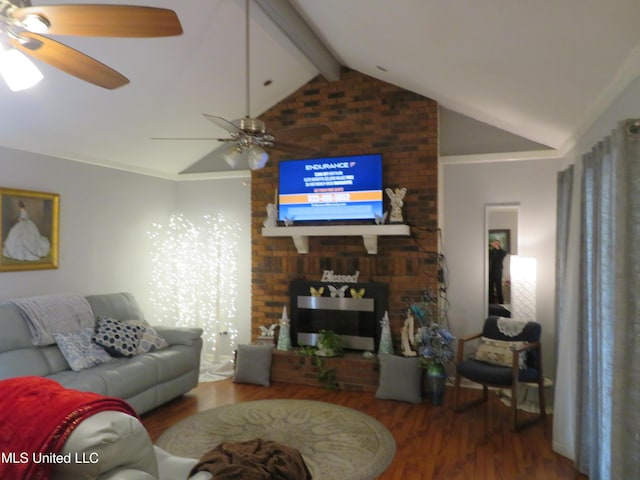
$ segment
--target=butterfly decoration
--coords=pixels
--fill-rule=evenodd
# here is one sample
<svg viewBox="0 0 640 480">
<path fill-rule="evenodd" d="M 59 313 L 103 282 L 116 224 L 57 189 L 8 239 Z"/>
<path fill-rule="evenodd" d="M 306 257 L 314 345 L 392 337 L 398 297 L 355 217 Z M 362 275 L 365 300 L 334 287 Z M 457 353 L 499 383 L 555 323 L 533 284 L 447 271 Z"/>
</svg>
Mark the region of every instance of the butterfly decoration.
<svg viewBox="0 0 640 480">
<path fill-rule="evenodd" d="M 323 295 L 324 291 L 324 287 L 314 288 L 315 287 L 310 287 L 310 290 L 311 296 L 316 297 L 320 297 Z"/>
<path fill-rule="evenodd" d="M 388 215 L 388 211 L 387 211 L 381 216 L 377 215 L 376 213 L 375 218 L 375 222 L 377 225 L 381 225 L 385 223 Z"/>
<path fill-rule="evenodd" d="M 331 297 L 336 298 L 336 297 L 343 298 L 348 287 L 348 285 L 344 285 L 338 288 L 332 285 L 327 286 L 329 287 Z"/>
<path fill-rule="evenodd" d="M 278 324 L 274 324 L 268 327 L 262 326 L 259 327 L 261 332 L 261 336 L 266 337 L 274 337 L 275 333 L 275 328 Z"/>
<path fill-rule="evenodd" d="M 365 293 L 365 289 L 363 288 L 357 290 L 354 288 L 350 288 L 350 293 L 352 298 L 361 299 L 363 298 Z"/>
<path fill-rule="evenodd" d="M 294 221 L 294 217 L 285 217 L 284 219 L 284 223 L 286 227 L 293 225 Z"/>
</svg>

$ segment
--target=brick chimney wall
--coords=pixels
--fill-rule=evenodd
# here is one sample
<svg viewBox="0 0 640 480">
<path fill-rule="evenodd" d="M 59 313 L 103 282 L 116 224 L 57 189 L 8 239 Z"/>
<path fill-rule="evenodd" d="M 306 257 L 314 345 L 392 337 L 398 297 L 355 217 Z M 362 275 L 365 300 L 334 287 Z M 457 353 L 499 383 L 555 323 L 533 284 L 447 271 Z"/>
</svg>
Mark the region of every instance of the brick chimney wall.
<svg viewBox="0 0 640 480">
<path fill-rule="evenodd" d="M 292 279 L 320 280 L 323 270 L 332 270 L 337 274 L 352 274 L 360 270 L 360 282 L 383 282 L 389 285 L 389 316 L 394 344 L 398 349 L 405 310 L 408 302 L 419 299 L 424 290 L 437 291 L 437 252 L 438 106 L 435 101 L 352 70 L 344 69 L 339 82 L 329 82 L 318 76 L 260 116 L 272 134 L 278 130 L 302 126 L 325 125 L 331 128 L 332 133 L 290 141 L 283 136 L 275 136 L 285 141 L 317 149 L 330 156 L 382 153 L 383 157 L 383 187 L 407 187 L 403 210 L 404 222 L 411 226 L 411 235 L 407 237 L 378 237 L 378 255 L 367 254 L 361 237 L 309 237 L 309 254 L 298 254 L 291 238 L 263 237 L 261 231 L 268 203 L 273 202 L 278 182 L 278 161 L 306 157 L 272 151 L 266 168 L 252 172 L 251 187 L 252 219 L 252 340 L 259 336 L 259 326 L 278 323 L 284 304 L 290 313 L 288 286 Z M 385 210 L 390 210 L 389 198 L 385 195 Z"/>
</svg>

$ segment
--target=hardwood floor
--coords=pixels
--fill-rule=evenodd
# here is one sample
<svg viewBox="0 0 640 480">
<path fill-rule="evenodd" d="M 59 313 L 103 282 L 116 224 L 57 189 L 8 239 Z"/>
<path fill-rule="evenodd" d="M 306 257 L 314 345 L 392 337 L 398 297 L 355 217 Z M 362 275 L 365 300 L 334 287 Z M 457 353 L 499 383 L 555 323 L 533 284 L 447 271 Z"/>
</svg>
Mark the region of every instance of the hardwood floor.
<svg viewBox="0 0 640 480">
<path fill-rule="evenodd" d="M 322 388 L 283 383 L 273 383 L 271 387 L 237 384 L 224 380 L 219 382 L 202 383 L 188 394 L 143 416 L 143 422 L 154 442 L 169 427 L 180 420 L 201 411 L 236 402 L 281 398 L 309 399 L 334 403 L 356 409 L 374 417 L 390 430 L 396 441 L 397 451 L 392 464 L 379 478 L 385 480 L 531 480 L 588 479 L 576 471 L 571 461 L 553 452 L 551 448 L 552 416 L 548 417 L 545 423 L 538 423 L 518 433 L 511 432 L 509 425 L 509 409 L 493 394 L 488 403 L 461 413 L 452 411 L 453 388 L 447 388 L 444 406 L 433 406 L 427 401 L 417 405 L 387 400 L 377 400 L 372 393 L 333 391 Z M 464 390 L 465 397 L 478 394 L 478 390 Z"/>
</svg>

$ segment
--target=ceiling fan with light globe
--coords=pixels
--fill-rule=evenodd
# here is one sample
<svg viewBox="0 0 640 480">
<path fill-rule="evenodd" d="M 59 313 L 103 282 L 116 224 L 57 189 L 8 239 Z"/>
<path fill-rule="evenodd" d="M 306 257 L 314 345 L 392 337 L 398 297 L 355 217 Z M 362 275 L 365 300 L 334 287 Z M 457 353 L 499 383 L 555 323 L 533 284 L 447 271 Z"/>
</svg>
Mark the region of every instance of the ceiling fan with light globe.
<svg viewBox="0 0 640 480">
<path fill-rule="evenodd" d="M 201 162 L 208 163 L 209 158 L 222 159 L 233 169 L 246 162 L 251 170 L 259 170 L 265 166 L 269 157 L 265 148 L 269 148 L 299 155 L 311 156 L 320 153 L 316 150 L 308 147 L 282 141 L 281 139 L 297 140 L 304 137 L 317 136 L 327 133 L 331 133 L 331 129 L 325 125 L 293 127 L 269 133 L 264 122 L 250 116 L 250 31 L 249 26 L 250 10 L 250 0 L 245 0 L 245 48 L 246 74 L 245 78 L 246 94 L 246 116 L 241 118 L 230 121 L 222 117 L 208 114 L 202 114 L 205 118 L 230 133 L 228 138 L 191 137 L 152 137 L 153 140 L 213 140 L 226 143 L 180 173 L 203 173 Z"/>
<path fill-rule="evenodd" d="M 184 31 L 174 10 L 160 8 L 128 5 L 78 4 L 32 6 L 31 0 L 0 0 L 0 73 L 14 91 L 30 86 L 20 88 L 20 76 L 29 71 L 40 73 L 24 54 L 48 64 L 82 80 L 107 89 L 114 89 L 129 83 L 128 79 L 117 71 L 85 54 L 52 39 L 47 35 L 61 35 L 107 37 L 158 37 L 180 35 Z"/>
</svg>

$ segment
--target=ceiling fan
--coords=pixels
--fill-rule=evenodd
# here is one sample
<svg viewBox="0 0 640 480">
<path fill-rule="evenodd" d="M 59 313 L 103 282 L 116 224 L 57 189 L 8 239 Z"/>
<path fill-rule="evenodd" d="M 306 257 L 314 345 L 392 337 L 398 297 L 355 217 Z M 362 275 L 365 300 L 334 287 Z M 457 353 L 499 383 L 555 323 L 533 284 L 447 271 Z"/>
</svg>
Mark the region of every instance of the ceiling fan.
<svg viewBox="0 0 640 480">
<path fill-rule="evenodd" d="M 174 11 L 160 8 L 124 5 L 87 4 L 32 6 L 30 0 L 0 0 L 0 45 L 5 52 L 15 49 L 85 81 L 107 89 L 115 89 L 126 84 L 130 81 L 117 71 L 85 54 L 49 38 L 45 35 L 62 35 L 112 37 L 157 37 L 179 35 L 183 33 L 179 19 Z"/>
<path fill-rule="evenodd" d="M 330 128 L 322 125 L 297 127 L 289 128 L 269 133 L 263 121 L 250 116 L 250 50 L 249 17 L 250 0 L 245 0 L 245 45 L 246 75 L 245 80 L 246 92 L 246 117 L 230 121 L 217 115 L 203 114 L 205 118 L 230 133 L 228 138 L 195 138 L 153 137 L 154 140 L 214 140 L 226 143 L 215 150 L 185 170 L 180 173 L 195 173 L 203 171 L 199 167 L 200 162 L 208 162 L 210 158 L 223 159 L 233 169 L 237 168 L 242 162 L 247 162 L 252 170 L 262 169 L 268 161 L 268 155 L 264 148 L 270 148 L 299 155 L 313 155 L 319 153 L 317 150 L 280 140 L 282 137 L 286 140 L 296 140 L 304 137 L 317 136 L 331 132 Z"/>
</svg>

